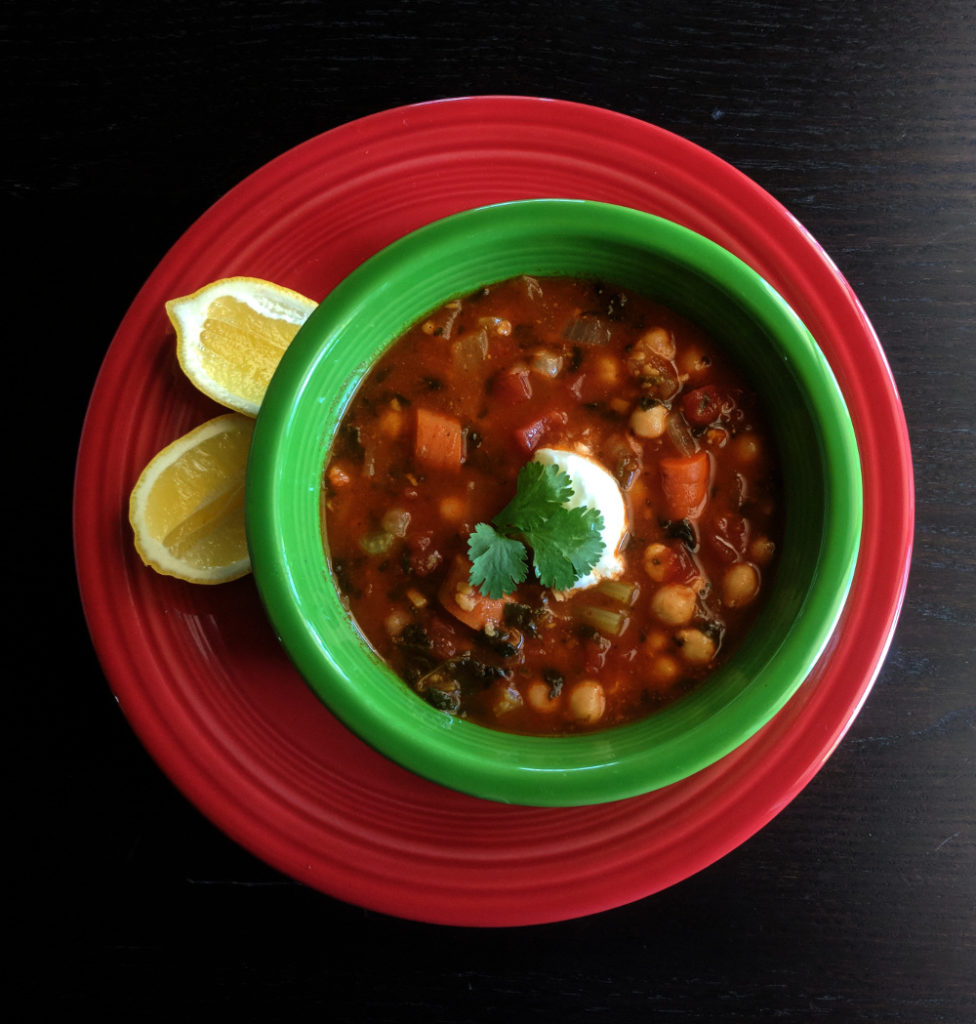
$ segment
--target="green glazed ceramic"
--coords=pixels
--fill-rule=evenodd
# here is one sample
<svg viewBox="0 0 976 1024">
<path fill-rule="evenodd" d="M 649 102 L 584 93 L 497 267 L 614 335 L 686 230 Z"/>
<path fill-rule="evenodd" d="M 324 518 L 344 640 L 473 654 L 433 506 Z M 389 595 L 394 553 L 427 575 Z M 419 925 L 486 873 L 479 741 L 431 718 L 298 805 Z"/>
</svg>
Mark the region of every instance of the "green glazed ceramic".
<svg viewBox="0 0 976 1024">
<path fill-rule="evenodd" d="M 265 607 L 286 651 L 310 686 L 334 714 L 376 750 L 430 780 L 486 799 L 538 806 L 582 805 L 627 798 L 669 785 L 710 765 L 744 743 L 784 706 L 816 664 L 839 620 L 855 567 L 861 528 L 861 478 L 854 432 L 841 392 L 814 339 L 779 295 L 743 262 L 702 236 L 649 214 L 606 204 L 568 200 L 533 200 L 480 208 L 440 220 L 403 238 L 364 263 L 331 293 L 301 329 L 274 375 L 256 424 L 247 478 L 247 530 L 255 577 Z M 591 734 L 568 737 L 527 737 L 496 732 L 435 710 L 400 682 L 365 644 L 346 610 L 331 573 L 323 536 L 321 481 L 332 437 L 350 399 L 374 360 L 410 325 L 452 297 L 521 274 L 596 277 L 656 298 L 697 322 L 728 348 L 760 393 L 780 448 L 786 521 L 778 570 L 764 611 L 733 659 L 692 694 L 641 722 Z"/>
</svg>

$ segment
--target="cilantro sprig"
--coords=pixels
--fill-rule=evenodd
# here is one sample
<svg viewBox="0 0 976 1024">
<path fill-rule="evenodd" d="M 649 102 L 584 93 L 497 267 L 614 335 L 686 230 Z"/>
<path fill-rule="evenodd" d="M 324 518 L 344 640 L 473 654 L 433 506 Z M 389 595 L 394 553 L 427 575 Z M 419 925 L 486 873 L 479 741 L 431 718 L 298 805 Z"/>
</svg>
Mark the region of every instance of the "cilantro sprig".
<svg viewBox="0 0 976 1024">
<path fill-rule="evenodd" d="M 570 508 L 566 504 L 574 496 L 570 476 L 558 466 L 530 462 L 522 467 L 518 477 L 516 496 L 488 523 L 478 523 L 469 538 L 468 551 L 472 566 L 468 581 L 487 597 L 497 599 L 515 590 L 527 577 L 531 548 L 533 570 L 541 585 L 559 590 L 567 589 L 590 571 L 599 559 L 605 546 L 601 533 L 604 525 L 603 516 L 598 509 L 582 505 Z"/>
</svg>

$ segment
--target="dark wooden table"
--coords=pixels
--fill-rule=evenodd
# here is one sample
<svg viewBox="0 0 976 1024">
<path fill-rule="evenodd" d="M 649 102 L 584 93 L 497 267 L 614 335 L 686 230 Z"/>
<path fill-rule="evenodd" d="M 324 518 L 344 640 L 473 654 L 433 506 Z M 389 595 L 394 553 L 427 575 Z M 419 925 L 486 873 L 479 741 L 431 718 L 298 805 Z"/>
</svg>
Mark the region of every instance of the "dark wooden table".
<svg viewBox="0 0 976 1024">
<path fill-rule="evenodd" d="M 107 1019 L 141 1020 L 225 1010 L 247 1020 L 292 1020 L 317 1011 L 334 1020 L 668 1020 L 962 1022 L 976 1019 L 976 766 L 974 762 L 976 610 L 974 377 L 976 340 L 976 10 L 970 0 L 809 0 L 645 2 L 379 0 L 105 3 L 4 5 L 1 16 L 7 105 L 3 195 L 11 271 L 7 270 L 8 436 L 18 453 L 6 490 L 13 509 L 14 625 L 6 683 L 16 712 L 7 719 L 14 750 L 11 898 L 20 897 L 11 934 L 31 1020 L 87 1008 Z M 132 297 L 170 245 L 223 192 L 278 153 L 335 125 L 396 105 L 444 97 L 489 93 L 550 96 L 613 108 L 686 136 L 751 176 L 803 221 L 851 282 L 881 338 L 903 400 L 915 458 L 918 527 L 907 597 L 890 652 L 869 699 L 839 748 L 803 792 L 746 844 L 685 882 L 639 902 L 575 921 L 500 931 L 441 927 L 400 920 L 344 904 L 278 874 L 215 829 L 157 769 L 116 707 L 85 629 L 72 570 L 70 493 L 79 430 L 99 363 Z"/>
</svg>

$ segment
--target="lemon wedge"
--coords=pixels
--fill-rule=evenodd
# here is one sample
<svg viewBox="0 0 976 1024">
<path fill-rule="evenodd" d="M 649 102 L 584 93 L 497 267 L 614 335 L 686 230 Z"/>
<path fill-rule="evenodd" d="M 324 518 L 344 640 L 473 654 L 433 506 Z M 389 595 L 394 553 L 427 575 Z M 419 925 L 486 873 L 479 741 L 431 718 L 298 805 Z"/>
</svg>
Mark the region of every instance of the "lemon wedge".
<svg viewBox="0 0 976 1024">
<path fill-rule="evenodd" d="M 214 281 L 195 292 L 166 302 L 166 311 L 176 331 L 178 360 L 184 373 L 199 390 L 222 405 L 248 416 L 255 417 L 278 362 L 299 329 L 317 305 L 313 300 L 282 286 L 256 278 L 233 277 Z"/>
<path fill-rule="evenodd" d="M 162 449 L 146 466 L 130 494 L 129 517 L 134 534 L 135 547 L 143 562 L 160 573 L 193 583 L 216 584 L 239 578 L 251 571 L 245 533 L 244 484 L 254 420 L 238 413 L 227 413 L 205 422 Z"/>
</svg>

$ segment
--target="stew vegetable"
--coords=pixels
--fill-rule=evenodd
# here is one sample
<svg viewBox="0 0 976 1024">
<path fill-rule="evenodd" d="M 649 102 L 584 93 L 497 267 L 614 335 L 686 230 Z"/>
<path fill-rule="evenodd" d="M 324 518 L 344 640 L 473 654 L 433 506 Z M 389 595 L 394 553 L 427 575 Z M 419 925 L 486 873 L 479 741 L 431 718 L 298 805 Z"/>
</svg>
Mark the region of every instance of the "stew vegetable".
<svg viewBox="0 0 976 1024">
<path fill-rule="evenodd" d="M 736 648 L 761 606 L 775 561 L 781 521 L 775 448 L 749 386 L 701 329 L 657 302 L 598 281 L 522 276 L 447 303 L 415 325 L 381 357 L 346 410 L 326 468 L 323 493 L 326 545 L 338 585 L 364 638 L 407 684 L 435 707 L 494 728 L 534 735 L 601 729 L 638 719 L 696 687 Z"/>
</svg>

